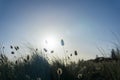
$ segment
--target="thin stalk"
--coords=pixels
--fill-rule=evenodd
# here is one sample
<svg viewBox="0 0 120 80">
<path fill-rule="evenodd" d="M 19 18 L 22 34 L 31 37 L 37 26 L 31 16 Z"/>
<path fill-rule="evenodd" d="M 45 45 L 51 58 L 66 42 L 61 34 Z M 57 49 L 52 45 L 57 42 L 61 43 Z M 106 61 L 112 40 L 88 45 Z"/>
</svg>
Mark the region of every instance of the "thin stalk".
<svg viewBox="0 0 120 80">
<path fill-rule="evenodd" d="M 64 46 L 63 45 L 63 50 L 65 55 L 64 59 L 65 67 L 67 64 L 67 57 Z"/>
<path fill-rule="evenodd" d="M 58 80 L 60 80 L 60 75 L 58 75 Z"/>
</svg>

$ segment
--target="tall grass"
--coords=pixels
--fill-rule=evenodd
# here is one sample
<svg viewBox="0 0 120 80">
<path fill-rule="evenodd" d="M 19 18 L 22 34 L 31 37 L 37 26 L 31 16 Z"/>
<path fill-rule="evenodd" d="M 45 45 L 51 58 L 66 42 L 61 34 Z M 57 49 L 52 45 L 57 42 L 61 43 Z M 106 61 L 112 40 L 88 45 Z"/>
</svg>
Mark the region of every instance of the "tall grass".
<svg viewBox="0 0 120 80">
<path fill-rule="evenodd" d="M 39 79 L 44 80 L 50 80 L 50 66 L 46 58 L 39 54 L 35 51 L 34 50 L 34 55 L 32 52 L 31 54 L 33 55 L 29 56 L 29 55 L 25 58 L 26 57 L 21 57 L 17 60 L 14 62 L 10 62 L 6 56 L 1 53 L 0 58 L 0 80 L 35 80 Z"/>
<path fill-rule="evenodd" d="M 4 53 L 3 52 L 5 51 L 1 51 L 0 58 L 0 80 L 108 80 L 120 80 L 120 66 L 119 49 L 112 49 L 111 54 L 111 56 L 112 60 L 108 61 L 104 61 L 104 60 L 99 62 L 99 61 L 97 62 L 93 60 L 83 61 L 85 60 L 80 60 L 77 62 L 72 62 L 72 61 L 67 64 L 66 63 L 64 60 L 58 59 L 53 60 L 52 63 L 49 63 L 48 59 L 44 56 L 42 52 L 38 52 L 38 50 L 31 48 L 30 49 L 30 54 L 32 55 L 28 55 L 25 57 L 23 56 L 19 58 L 15 61 L 10 61 Z M 77 52 L 76 50 L 74 54 L 77 56 Z M 12 55 L 14 55 L 13 53 Z M 114 53 L 114 57 L 113 55 Z"/>
</svg>

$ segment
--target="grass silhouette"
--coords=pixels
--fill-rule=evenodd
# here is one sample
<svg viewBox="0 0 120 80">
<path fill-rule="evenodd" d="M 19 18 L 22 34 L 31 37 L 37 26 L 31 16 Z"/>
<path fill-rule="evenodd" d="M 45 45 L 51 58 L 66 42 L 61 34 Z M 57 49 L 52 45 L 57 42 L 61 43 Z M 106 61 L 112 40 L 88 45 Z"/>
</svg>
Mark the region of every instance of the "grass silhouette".
<svg viewBox="0 0 120 80">
<path fill-rule="evenodd" d="M 106 60 L 104 57 L 103 60 L 101 60 L 97 59 L 84 61 L 85 60 L 80 60 L 77 62 L 70 61 L 67 65 L 65 61 L 65 60 L 60 59 L 56 59 L 51 62 L 53 63 L 49 63 L 48 59 L 47 58 L 43 53 L 44 52 L 39 52 L 37 48 L 37 50 L 33 48 L 29 48 L 30 50 L 30 54 L 32 55 L 26 55 L 26 57 L 23 56 L 19 58 L 14 62 L 15 61 L 10 61 L 6 55 L 5 56 L 3 49 L 4 49 L 3 46 L 0 52 L 0 80 L 108 80 L 120 80 L 120 75 L 119 77 L 120 71 L 120 60 L 119 55 L 120 57 L 120 52 L 119 48 L 113 49 L 111 51 L 111 55 L 110 59 L 112 60 Z M 15 50 L 19 50 L 19 49 L 18 45 L 15 49 Z M 75 50 L 74 55 L 77 56 L 77 51 L 76 52 Z M 12 49 L 15 47 L 12 46 L 9 47 Z M 14 52 L 10 53 L 13 55 L 16 53 Z M 71 55 L 70 57 L 73 55 L 69 54 Z"/>
</svg>

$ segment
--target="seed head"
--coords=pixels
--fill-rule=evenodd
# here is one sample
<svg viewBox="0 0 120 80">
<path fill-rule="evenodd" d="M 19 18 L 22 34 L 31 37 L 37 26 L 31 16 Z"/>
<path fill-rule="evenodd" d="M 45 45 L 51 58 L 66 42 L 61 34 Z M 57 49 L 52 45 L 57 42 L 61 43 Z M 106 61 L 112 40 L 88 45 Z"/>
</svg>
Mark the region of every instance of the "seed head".
<svg viewBox="0 0 120 80">
<path fill-rule="evenodd" d="M 14 48 L 16 51 L 20 49 L 18 48 L 20 47 L 16 46 Z"/>
<path fill-rule="evenodd" d="M 27 60 L 29 60 L 29 55 L 27 55 Z"/>
<path fill-rule="evenodd" d="M 2 54 L 0 55 L 2 59 L 4 59 L 4 55 Z"/>
<path fill-rule="evenodd" d="M 12 54 L 14 54 L 13 50 L 11 53 Z"/>
<path fill-rule="evenodd" d="M 54 53 L 53 49 L 51 52 L 52 53 Z"/>
<path fill-rule="evenodd" d="M 76 50 L 74 53 L 77 57 L 78 54 Z"/>
<path fill-rule="evenodd" d="M 62 74 L 62 69 L 60 68 L 57 69 L 57 74 L 60 75 Z"/>
<path fill-rule="evenodd" d="M 13 46 L 11 44 L 10 48 L 13 49 Z"/>
<path fill-rule="evenodd" d="M 19 50 L 19 47 L 17 45 L 17 50 Z"/>
<path fill-rule="evenodd" d="M 61 45 L 64 46 L 64 41 L 65 40 L 61 39 Z"/>
<path fill-rule="evenodd" d="M 3 48 L 4 49 L 5 49 L 4 45 Z"/>
<path fill-rule="evenodd" d="M 42 49 L 46 52 L 47 52 L 47 49 L 46 48 Z"/>
<path fill-rule="evenodd" d="M 18 63 L 16 59 L 15 64 L 17 64 Z"/>
<path fill-rule="evenodd" d="M 79 79 L 81 79 L 83 75 L 82 74 L 78 74 L 77 77 Z"/>
<path fill-rule="evenodd" d="M 27 61 L 28 60 L 24 59 L 24 62 L 27 63 Z"/>
<path fill-rule="evenodd" d="M 36 50 L 37 51 L 38 51 L 37 47 Z"/>
<path fill-rule="evenodd" d="M 70 59 L 69 55 L 68 58 L 69 59 Z"/>
</svg>

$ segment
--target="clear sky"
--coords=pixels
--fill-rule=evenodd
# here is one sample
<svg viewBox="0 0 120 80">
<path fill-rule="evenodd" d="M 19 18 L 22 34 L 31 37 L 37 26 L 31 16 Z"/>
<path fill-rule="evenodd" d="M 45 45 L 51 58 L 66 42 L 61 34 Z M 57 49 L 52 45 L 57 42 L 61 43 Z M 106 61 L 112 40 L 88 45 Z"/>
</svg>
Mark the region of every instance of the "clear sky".
<svg viewBox="0 0 120 80">
<path fill-rule="evenodd" d="M 112 45 L 111 41 L 112 42 L 116 41 L 114 36 L 111 32 L 117 33 L 119 36 L 120 32 L 120 1 L 118 0 L 0 0 L 0 42 L 4 43 L 5 44 L 18 43 L 25 42 L 29 42 L 34 45 L 44 47 L 41 44 L 42 40 L 45 40 L 45 37 L 50 37 L 50 36 L 54 37 L 56 41 L 61 42 L 59 41 L 63 38 L 65 42 L 65 49 L 68 49 L 70 53 L 73 53 L 73 50 L 78 50 L 80 59 L 81 58 L 87 59 L 89 58 L 93 58 L 97 55 L 95 54 L 101 55 L 99 51 L 98 52 L 97 47 L 101 47 L 105 49 L 106 51 L 111 49 Z M 56 53 L 61 54 L 60 50 L 56 51 Z"/>
</svg>

